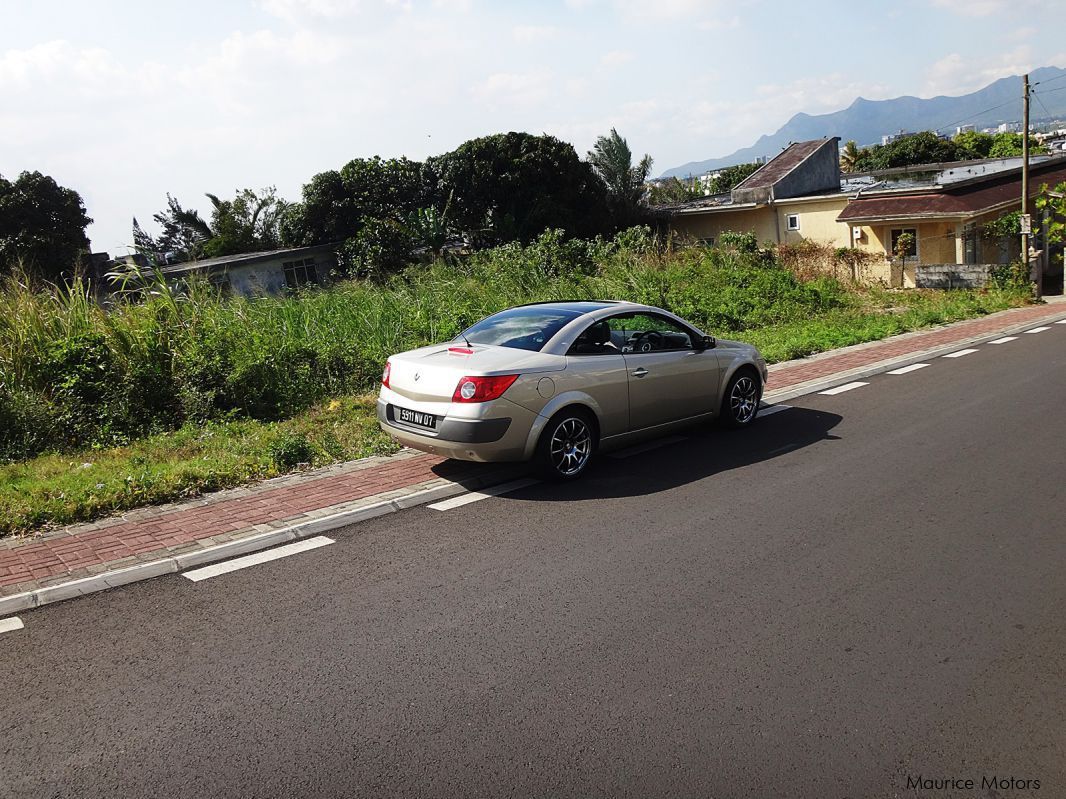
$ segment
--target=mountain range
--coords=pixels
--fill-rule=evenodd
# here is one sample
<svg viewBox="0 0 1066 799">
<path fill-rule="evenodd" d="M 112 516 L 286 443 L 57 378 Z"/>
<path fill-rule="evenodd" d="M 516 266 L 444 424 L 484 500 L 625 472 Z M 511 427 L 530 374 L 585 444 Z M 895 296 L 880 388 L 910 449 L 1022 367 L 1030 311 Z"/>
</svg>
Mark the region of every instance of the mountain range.
<svg viewBox="0 0 1066 799">
<path fill-rule="evenodd" d="M 792 142 L 839 136 L 842 142 L 854 140 L 861 146 L 880 143 L 882 136 L 903 130 L 913 132 L 928 130 L 954 134 L 956 126 L 973 124 L 978 130 L 1005 122 L 1019 122 L 1021 118 L 1022 76 L 1012 76 L 1000 79 L 972 93 L 956 97 L 940 96 L 927 99 L 909 96 L 877 101 L 858 98 L 846 109 L 821 115 L 797 114 L 773 134 L 761 136 L 753 146 L 740 149 L 727 156 L 691 162 L 665 171 L 661 177 L 686 177 L 737 164 L 752 162 L 761 157 L 773 157 Z M 1066 118 L 1066 80 L 1043 89 L 1035 85 L 1066 77 L 1066 69 L 1045 66 L 1030 73 L 1034 99 L 1031 105 L 1031 120 L 1035 122 L 1048 118 Z"/>
</svg>

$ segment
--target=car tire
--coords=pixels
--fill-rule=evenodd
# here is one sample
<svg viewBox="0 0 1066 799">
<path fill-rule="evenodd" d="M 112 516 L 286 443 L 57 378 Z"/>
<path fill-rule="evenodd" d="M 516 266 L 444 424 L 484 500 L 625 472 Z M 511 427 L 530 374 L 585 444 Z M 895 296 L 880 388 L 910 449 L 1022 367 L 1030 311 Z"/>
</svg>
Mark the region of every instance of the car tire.
<svg viewBox="0 0 1066 799">
<path fill-rule="evenodd" d="M 541 434 L 534 458 L 538 470 L 548 479 L 564 481 L 578 478 L 586 471 L 598 448 L 598 433 L 592 414 L 580 408 L 566 408 L 550 418 Z"/>
<path fill-rule="evenodd" d="M 758 375 L 750 368 L 740 368 L 730 379 L 723 396 L 719 417 L 721 424 L 728 428 L 737 429 L 749 426 L 753 423 L 757 416 L 762 394 L 762 386 Z"/>
</svg>

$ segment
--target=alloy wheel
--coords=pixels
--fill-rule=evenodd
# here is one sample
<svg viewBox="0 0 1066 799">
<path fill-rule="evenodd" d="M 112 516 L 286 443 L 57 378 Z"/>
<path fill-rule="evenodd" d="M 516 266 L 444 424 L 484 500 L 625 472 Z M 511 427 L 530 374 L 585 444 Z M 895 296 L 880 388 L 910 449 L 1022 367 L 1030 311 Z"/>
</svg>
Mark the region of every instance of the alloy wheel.
<svg viewBox="0 0 1066 799">
<path fill-rule="evenodd" d="M 755 380 L 745 375 L 739 378 L 734 384 L 730 396 L 730 408 L 734 421 L 739 424 L 745 424 L 753 419 L 757 411 L 759 402 L 759 391 Z"/>
<path fill-rule="evenodd" d="M 552 467 L 561 475 L 565 477 L 573 476 L 583 469 L 592 452 L 592 434 L 587 424 L 581 418 L 569 417 L 556 426 L 550 441 L 549 454 Z"/>
</svg>

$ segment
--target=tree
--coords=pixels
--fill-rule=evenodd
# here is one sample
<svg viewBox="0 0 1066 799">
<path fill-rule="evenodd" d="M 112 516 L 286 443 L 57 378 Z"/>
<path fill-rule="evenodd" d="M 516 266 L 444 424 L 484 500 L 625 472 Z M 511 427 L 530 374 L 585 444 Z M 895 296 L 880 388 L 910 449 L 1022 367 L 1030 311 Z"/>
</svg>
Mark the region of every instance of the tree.
<svg viewBox="0 0 1066 799">
<path fill-rule="evenodd" d="M 718 175 L 709 182 L 707 189 L 711 195 L 728 193 L 763 165 L 757 162 L 742 164 L 727 167 L 719 171 Z"/>
<path fill-rule="evenodd" d="M 609 226 L 606 189 L 590 164 L 580 160 L 572 146 L 551 136 L 512 132 L 474 139 L 466 142 L 453 151 L 429 160 L 428 166 L 438 178 L 441 194 L 452 193 L 455 225 L 479 245 L 517 240 L 527 243 L 546 229 L 562 228 L 571 236 L 588 237 L 604 231 Z"/>
<path fill-rule="evenodd" d="M 962 160 L 972 160 L 988 158 L 995 138 L 990 134 L 974 131 L 964 131 L 954 136 L 953 141 L 957 149 L 957 156 Z"/>
<path fill-rule="evenodd" d="M 223 200 L 211 193 L 206 194 L 212 205 L 211 223 L 205 221 L 196 209 L 183 208 L 177 199 L 167 194 L 168 208 L 152 217 L 163 230 L 158 237 L 152 237 L 133 218 L 133 238 L 136 249 L 162 263 L 173 263 L 196 259 L 276 249 L 280 246 L 279 225 L 288 204 L 277 196 L 275 187 L 268 187 L 257 193 L 250 189 L 239 190 L 233 200 Z"/>
<path fill-rule="evenodd" d="M 649 191 L 648 201 L 651 206 L 679 204 L 703 197 L 703 192 L 697 180 L 693 179 L 689 183 L 684 183 L 676 177 L 671 177 L 651 183 Z"/>
<path fill-rule="evenodd" d="M 651 171 L 653 160 L 646 153 L 637 165 L 633 166 L 633 154 L 625 139 L 613 127 L 608 135 L 599 137 L 587 157 L 588 162 L 603 182 L 606 188 L 608 202 L 620 226 L 628 227 L 637 220 L 645 191 L 645 183 Z"/>
<path fill-rule="evenodd" d="M 0 176 L 0 269 L 12 270 L 20 264 L 45 279 L 56 280 L 72 274 L 80 257 L 89 251 L 89 242 L 84 229 L 93 222 L 87 215 L 81 196 L 74 190 L 60 186 L 54 179 L 39 172 L 23 171 L 13 183 Z"/>
<path fill-rule="evenodd" d="M 1002 158 L 1019 157 L 1023 155 L 1023 138 L 1021 133 L 1014 133 L 1006 132 L 997 134 L 991 136 L 992 142 L 987 156 L 991 158 Z M 1038 154 L 1047 152 L 1046 148 L 1032 140 L 1030 135 L 1029 142 L 1029 154 Z"/>
<path fill-rule="evenodd" d="M 439 206 L 435 179 L 427 165 L 402 158 L 386 160 L 375 157 L 371 159 L 352 159 L 340 171 L 332 170 L 317 174 L 302 189 L 302 202 L 288 209 L 281 222 L 281 237 L 284 243 L 295 246 L 340 242 L 356 236 L 370 220 L 390 220 L 402 222 L 419 209 Z"/>
<path fill-rule="evenodd" d="M 959 160 L 959 149 L 953 141 L 940 138 L 931 130 L 899 137 L 885 145 L 877 145 L 861 153 L 858 166 L 860 171 L 874 171 L 914 165 L 948 162 Z"/>
<path fill-rule="evenodd" d="M 840 157 L 840 162 L 841 170 L 846 173 L 851 173 L 856 172 L 861 156 L 861 152 L 854 140 L 849 140 L 844 147 Z"/>
<path fill-rule="evenodd" d="M 1040 193 L 1035 202 L 1036 209 L 1045 220 L 1046 228 L 1046 238 L 1049 243 L 1062 244 L 1066 239 L 1066 182 L 1058 184 L 1053 190 L 1046 183 L 1041 186 Z"/>
</svg>

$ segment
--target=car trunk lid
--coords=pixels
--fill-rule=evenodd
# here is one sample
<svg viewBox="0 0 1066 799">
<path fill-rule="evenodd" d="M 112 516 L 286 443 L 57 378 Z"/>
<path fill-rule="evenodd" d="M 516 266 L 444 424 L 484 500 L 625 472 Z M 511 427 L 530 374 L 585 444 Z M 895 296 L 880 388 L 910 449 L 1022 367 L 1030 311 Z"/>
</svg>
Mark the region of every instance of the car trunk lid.
<svg viewBox="0 0 1066 799">
<path fill-rule="evenodd" d="M 476 344 L 469 345 L 452 343 L 427 347 L 392 356 L 389 360 L 391 364 L 389 387 L 398 394 L 418 401 L 450 401 L 461 377 L 475 375 L 524 374 L 557 371 L 565 367 L 565 357 L 511 348 Z"/>
</svg>

